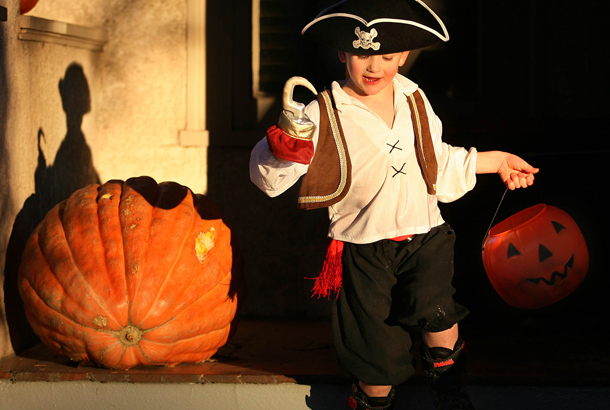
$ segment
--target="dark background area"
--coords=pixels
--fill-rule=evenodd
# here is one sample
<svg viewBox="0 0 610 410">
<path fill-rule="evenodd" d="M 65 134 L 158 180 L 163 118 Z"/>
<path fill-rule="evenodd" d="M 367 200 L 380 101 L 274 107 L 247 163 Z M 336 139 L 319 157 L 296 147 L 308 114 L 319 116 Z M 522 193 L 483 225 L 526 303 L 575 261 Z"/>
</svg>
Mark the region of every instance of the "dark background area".
<svg viewBox="0 0 610 410">
<path fill-rule="evenodd" d="M 602 261 L 608 242 L 605 230 L 604 167 L 610 148 L 606 123 L 608 115 L 608 51 L 603 39 L 604 16 L 586 2 L 552 1 L 440 1 L 439 14 L 449 28 L 450 42 L 421 52 L 408 74 L 426 93 L 444 125 L 444 138 L 449 144 L 486 150 L 495 149 L 514 152 L 541 169 L 532 188 L 507 193 L 495 222 L 540 202 L 563 209 L 577 222 L 589 246 L 590 266 L 588 276 L 576 292 L 546 309 L 522 311 L 509 306 L 495 293 L 484 271 L 481 259 L 481 243 L 505 189 L 497 176 L 479 176 L 476 189 L 455 203 L 441 205 L 444 217 L 457 230 L 455 297 L 473 312 L 464 323 L 465 331 L 500 334 L 533 328 L 549 333 L 583 333 L 583 338 L 607 335 L 606 293 L 610 280 Z M 328 318 L 328 301 L 309 298 L 312 282 L 303 278 L 316 276 L 323 259 L 327 223 L 327 211 L 296 211 L 297 186 L 277 198 L 268 198 L 249 181 L 248 162 L 251 148 L 277 120 L 280 110 L 279 102 L 258 122 L 251 82 L 251 11 L 235 0 L 230 3 L 208 2 L 208 118 L 211 142 L 209 153 L 209 197 L 216 201 L 233 224 L 244 255 L 249 294 L 242 313 L 243 317 L 309 319 Z M 333 1 L 261 0 L 261 64 L 268 64 L 261 72 L 261 87 L 266 95 L 280 95 L 284 81 L 294 75 L 305 76 L 320 90 L 345 74 L 334 52 L 310 43 L 299 35 L 302 27 Z M 314 96 L 304 90 L 294 98 L 305 103 Z"/>
</svg>

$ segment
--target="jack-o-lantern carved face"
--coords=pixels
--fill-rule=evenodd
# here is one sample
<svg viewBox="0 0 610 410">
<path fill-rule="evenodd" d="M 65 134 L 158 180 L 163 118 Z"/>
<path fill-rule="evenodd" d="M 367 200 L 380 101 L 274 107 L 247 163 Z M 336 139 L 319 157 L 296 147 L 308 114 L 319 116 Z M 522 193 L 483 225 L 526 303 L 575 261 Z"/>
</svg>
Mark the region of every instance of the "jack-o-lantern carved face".
<svg viewBox="0 0 610 410">
<path fill-rule="evenodd" d="M 538 309 L 556 302 L 572 293 L 584 279 L 588 271 L 589 257 L 587 246 L 583 236 L 577 225 L 569 215 L 556 207 L 539 204 L 526 209 L 510 217 L 493 227 L 485 241 L 483 252 L 483 263 L 490 281 L 497 292 L 511 306 L 523 309 Z"/>
</svg>

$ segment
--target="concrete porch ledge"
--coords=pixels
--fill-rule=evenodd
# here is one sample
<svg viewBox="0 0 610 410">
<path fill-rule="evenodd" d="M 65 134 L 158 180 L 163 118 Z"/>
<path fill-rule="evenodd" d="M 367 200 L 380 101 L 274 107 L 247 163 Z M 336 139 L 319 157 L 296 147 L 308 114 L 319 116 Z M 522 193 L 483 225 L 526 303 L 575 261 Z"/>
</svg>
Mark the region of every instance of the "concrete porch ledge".
<svg viewBox="0 0 610 410">
<path fill-rule="evenodd" d="M 64 357 L 55 355 L 45 346 L 41 344 L 16 356 L 10 356 L 0 361 L 0 379 L 19 382 L 44 381 L 48 382 L 71 381 L 121 382 L 142 383 L 250 383 L 261 384 L 294 383 L 308 384 L 314 381 L 326 383 L 337 383 L 346 382 L 340 375 L 331 341 L 330 324 L 325 322 L 249 321 L 241 321 L 235 336 L 208 361 L 200 364 L 183 364 L 173 367 L 154 366 L 133 368 L 127 371 L 113 370 L 77 364 Z"/>
<path fill-rule="evenodd" d="M 241 320 L 236 334 L 210 361 L 199 364 L 183 364 L 173 367 L 154 366 L 133 368 L 127 371 L 113 370 L 77 364 L 66 358 L 54 355 L 45 345 L 39 345 L 16 356 L 11 356 L 0 360 L 0 381 L 27 382 L 92 381 L 96 382 L 165 383 L 299 384 L 348 384 L 347 380 L 341 376 L 333 349 L 330 323 L 322 321 L 283 321 Z M 605 385 L 610 383 L 610 357 L 597 354 L 606 351 L 605 338 L 584 337 L 578 334 L 537 333 L 533 335 L 513 331 L 509 336 L 481 330 L 481 334 L 471 331 L 467 340 L 469 348 L 469 380 L 476 384 L 567 385 Z M 422 383 L 422 368 L 418 362 L 415 376 L 409 383 Z M 418 361 L 418 345 L 413 350 Z"/>
<path fill-rule="evenodd" d="M 212 361 L 200 364 L 184 364 L 174 367 L 139 367 L 124 372 L 80 365 L 55 355 L 41 345 L 20 354 L 0 360 L 0 409 L 33 410 L 60 409 L 73 410 L 143 409 L 150 410 L 335 410 L 347 409 L 349 382 L 340 375 L 332 345 L 330 324 L 326 322 L 243 320 L 233 339 L 219 351 Z M 510 337 L 499 335 L 492 339 L 486 329 L 479 337 L 475 334 L 470 334 L 469 389 L 476 408 L 535 410 L 551 408 L 555 410 L 606 410 L 610 399 L 610 357 L 600 357 L 597 353 L 605 350 L 605 338 L 583 338 L 579 335 L 559 337 L 555 334 L 542 332 L 533 336 L 516 332 Z M 432 410 L 419 365 L 415 376 L 406 384 L 398 388 L 397 407 L 412 410 Z"/>
</svg>

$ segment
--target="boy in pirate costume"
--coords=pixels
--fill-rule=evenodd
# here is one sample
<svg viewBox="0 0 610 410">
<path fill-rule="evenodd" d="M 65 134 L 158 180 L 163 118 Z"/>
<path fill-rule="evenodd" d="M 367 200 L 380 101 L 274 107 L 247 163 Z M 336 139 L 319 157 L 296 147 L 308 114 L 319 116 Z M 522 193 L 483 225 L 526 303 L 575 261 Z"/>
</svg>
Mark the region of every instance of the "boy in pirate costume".
<svg viewBox="0 0 610 410">
<path fill-rule="evenodd" d="M 451 146 L 441 141 L 442 126 L 425 96 L 416 84 L 397 73 L 411 50 L 449 40 L 444 24 L 424 2 L 419 0 L 344 0 L 325 10 L 303 29 L 303 34 L 337 50 L 349 73 L 349 80 L 334 83 L 306 108 L 290 100 L 292 81 L 313 88 L 305 79 L 292 80 L 285 90 L 285 109 L 277 126 L 272 127 L 252 151 L 250 169 L 251 180 L 270 197 L 280 195 L 303 177 L 298 206 L 304 209 L 328 207 L 330 221 L 329 236 L 332 240 L 323 270 L 313 290 L 319 295 L 336 294 L 332 315 L 335 347 L 342 372 L 355 381 L 348 405 L 353 409 L 392 409 L 395 386 L 404 382 L 413 374 L 410 331 L 418 325 L 423 332 L 422 360 L 436 407 L 444 410 L 473 408 L 462 381 L 465 374 L 465 345 L 459 335 L 457 323 L 469 312 L 452 300 L 454 231 L 441 217 L 437 201 L 448 202 L 458 199 L 474 187 L 477 173 L 498 173 L 509 189 L 524 188 L 533 184 L 537 170 L 515 155 L 498 151 L 482 152 Z"/>
</svg>

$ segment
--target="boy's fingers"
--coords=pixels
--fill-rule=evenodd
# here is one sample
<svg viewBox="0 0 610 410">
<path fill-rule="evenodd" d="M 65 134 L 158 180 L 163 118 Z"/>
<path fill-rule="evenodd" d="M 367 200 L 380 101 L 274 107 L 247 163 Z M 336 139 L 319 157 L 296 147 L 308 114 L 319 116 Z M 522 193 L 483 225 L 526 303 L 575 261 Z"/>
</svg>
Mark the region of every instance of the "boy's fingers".
<svg viewBox="0 0 610 410">
<path fill-rule="evenodd" d="M 533 184 L 533 175 L 529 174 L 521 173 L 511 173 L 509 177 L 505 181 L 505 185 L 511 190 L 521 188 L 525 188 Z"/>
</svg>

